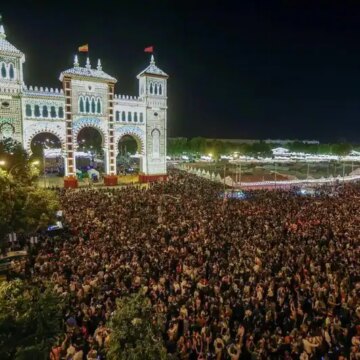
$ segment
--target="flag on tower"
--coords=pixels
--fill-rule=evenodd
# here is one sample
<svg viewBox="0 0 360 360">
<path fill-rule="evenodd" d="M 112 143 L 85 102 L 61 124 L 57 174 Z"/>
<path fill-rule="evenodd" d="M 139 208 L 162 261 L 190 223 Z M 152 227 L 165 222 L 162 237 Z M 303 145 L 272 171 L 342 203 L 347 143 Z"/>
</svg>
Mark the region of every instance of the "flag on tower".
<svg viewBox="0 0 360 360">
<path fill-rule="evenodd" d="M 150 47 L 146 47 L 144 50 L 144 52 L 149 53 L 153 53 L 154 49 L 154 47 L 152 46 L 148 46 Z"/>
<path fill-rule="evenodd" d="M 86 44 L 81 46 L 78 48 L 79 53 L 80 52 L 88 52 L 89 50 L 88 44 Z"/>
</svg>

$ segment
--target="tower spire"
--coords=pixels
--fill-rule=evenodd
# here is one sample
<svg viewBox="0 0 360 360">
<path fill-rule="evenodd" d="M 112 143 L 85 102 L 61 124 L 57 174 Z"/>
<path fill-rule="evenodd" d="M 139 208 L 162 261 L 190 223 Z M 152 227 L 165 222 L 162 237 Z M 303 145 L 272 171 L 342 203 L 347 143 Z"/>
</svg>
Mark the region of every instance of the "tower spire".
<svg viewBox="0 0 360 360">
<path fill-rule="evenodd" d="M 74 65 L 73 63 L 74 67 L 79 67 L 79 64 L 78 57 L 76 54 L 74 57 Z"/>
<path fill-rule="evenodd" d="M 91 66 L 89 57 L 87 57 L 86 64 L 86 66 L 84 66 L 88 69 L 91 69 Z"/>
<path fill-rule="evenodd" d="M 2 23 L 2 16 L 0 13 L 0 38 L 6 38 L 6 35 L 4 27 Z"/>
<path fill-rule="evenodd" d="M 154 55 L 152 53 L 150 63 L 151 65 L 155 65 Z"/>
<path fill-rule="evenodd" d="M 101 71 L 102 69 L 101 61 L 102 60 L 98 59 L 97 68 L 97 70 Z"/>
</svg>

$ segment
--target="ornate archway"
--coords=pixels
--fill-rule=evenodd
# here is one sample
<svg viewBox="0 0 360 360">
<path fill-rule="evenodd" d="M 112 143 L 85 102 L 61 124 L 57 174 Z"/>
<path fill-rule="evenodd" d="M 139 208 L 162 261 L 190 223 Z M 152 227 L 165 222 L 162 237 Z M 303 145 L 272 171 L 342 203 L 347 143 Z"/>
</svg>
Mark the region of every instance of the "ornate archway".
<svg viewBox="0 0 360 360">
<path fill-rule="evenodd" d="M 77 140 L 79 134 L 82 129 L 87 128 L 93 128 L 97 130 L 100 134 L 102 137 L 102 146 L 105 147 L 107 146 L 108 140 L 106 125 L 104 122 L 97 118 L 87 117 L 85 117 L 74 120 L 72 124 L 73 138 L 76 144 Z"/>
<path fill-rule="evenodd" d="M 140 128 L 136 126 L 124 126 L 116 129 L 115 142 L 118 145 L 120 141 L 124 136 L 128 136 L 132 137 L 136 141 L 138 148 L 137 152 L 142 155 L 146 154 L 145 153 L 145 135 L 144 131 Z M 119 151 L 117 145 L 117 150 L 116 155 L 118 155 Z"/>
<path fill-rule="evenodd" d="M 27 130 L 31 130 L 26 135 L 25 144 L 25 148 L 31 156 L 32 153 L 31 144 L 33 140 L 37 135 L 49 133 L 55 136 L 59 139 L 61 146 L 61 150 L 65 152 L 65 139 L 61 131 L 60 130 L 62 129 L 57 129 L 46 127 L 33 127 Z"/>
</svg>

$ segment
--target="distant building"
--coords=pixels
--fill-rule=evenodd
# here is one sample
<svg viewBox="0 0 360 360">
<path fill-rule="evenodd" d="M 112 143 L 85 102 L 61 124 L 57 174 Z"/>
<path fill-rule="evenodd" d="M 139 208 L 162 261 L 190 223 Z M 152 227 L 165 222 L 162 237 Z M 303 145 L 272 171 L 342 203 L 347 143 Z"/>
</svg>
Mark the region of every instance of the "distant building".
<svg viewBox="0 0 360 360">
<path fill-rule="evenodd" d="M 305 144 L 308 144 L 317 145 L 321 143 L 317 140 L 299 140 L 295 139 L 293 140 L 289 139 L 285 139 L 281 140 L 281 139 L 276 140 L 270 139 L 263 140 L 257 139 L 218 139 L 206 138 L 206 140 L 213 141 L 215 140 L 225 142 L 236 144 L 251 144 L 258 143 L 262 141 L 265 143 L 270 144 L 275 144 L 284 145 L 293 143 L 298 142 Z"/>
</svg>

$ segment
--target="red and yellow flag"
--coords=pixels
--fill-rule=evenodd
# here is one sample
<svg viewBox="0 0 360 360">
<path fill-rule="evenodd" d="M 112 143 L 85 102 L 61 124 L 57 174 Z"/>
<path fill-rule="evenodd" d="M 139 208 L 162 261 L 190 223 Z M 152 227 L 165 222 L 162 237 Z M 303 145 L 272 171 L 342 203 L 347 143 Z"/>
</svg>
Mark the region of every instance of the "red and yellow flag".
<svg viewBox="0 0 360 360">
<path fill-rule="evenodd" d="M 149 46 L 145 48 L 144 51 L 144 52 L 149 53 L 153 53 L 154 49 L 154 47 L 153 46 Z"/>
<path fill-rule="evenodd" d="M 78 51 L 81 52 L 88 52 L 89 50 L 88 44 L 84 44 L 86 45 L 83 45 L 79 47 L 78 46 Z"/>
</svg>

